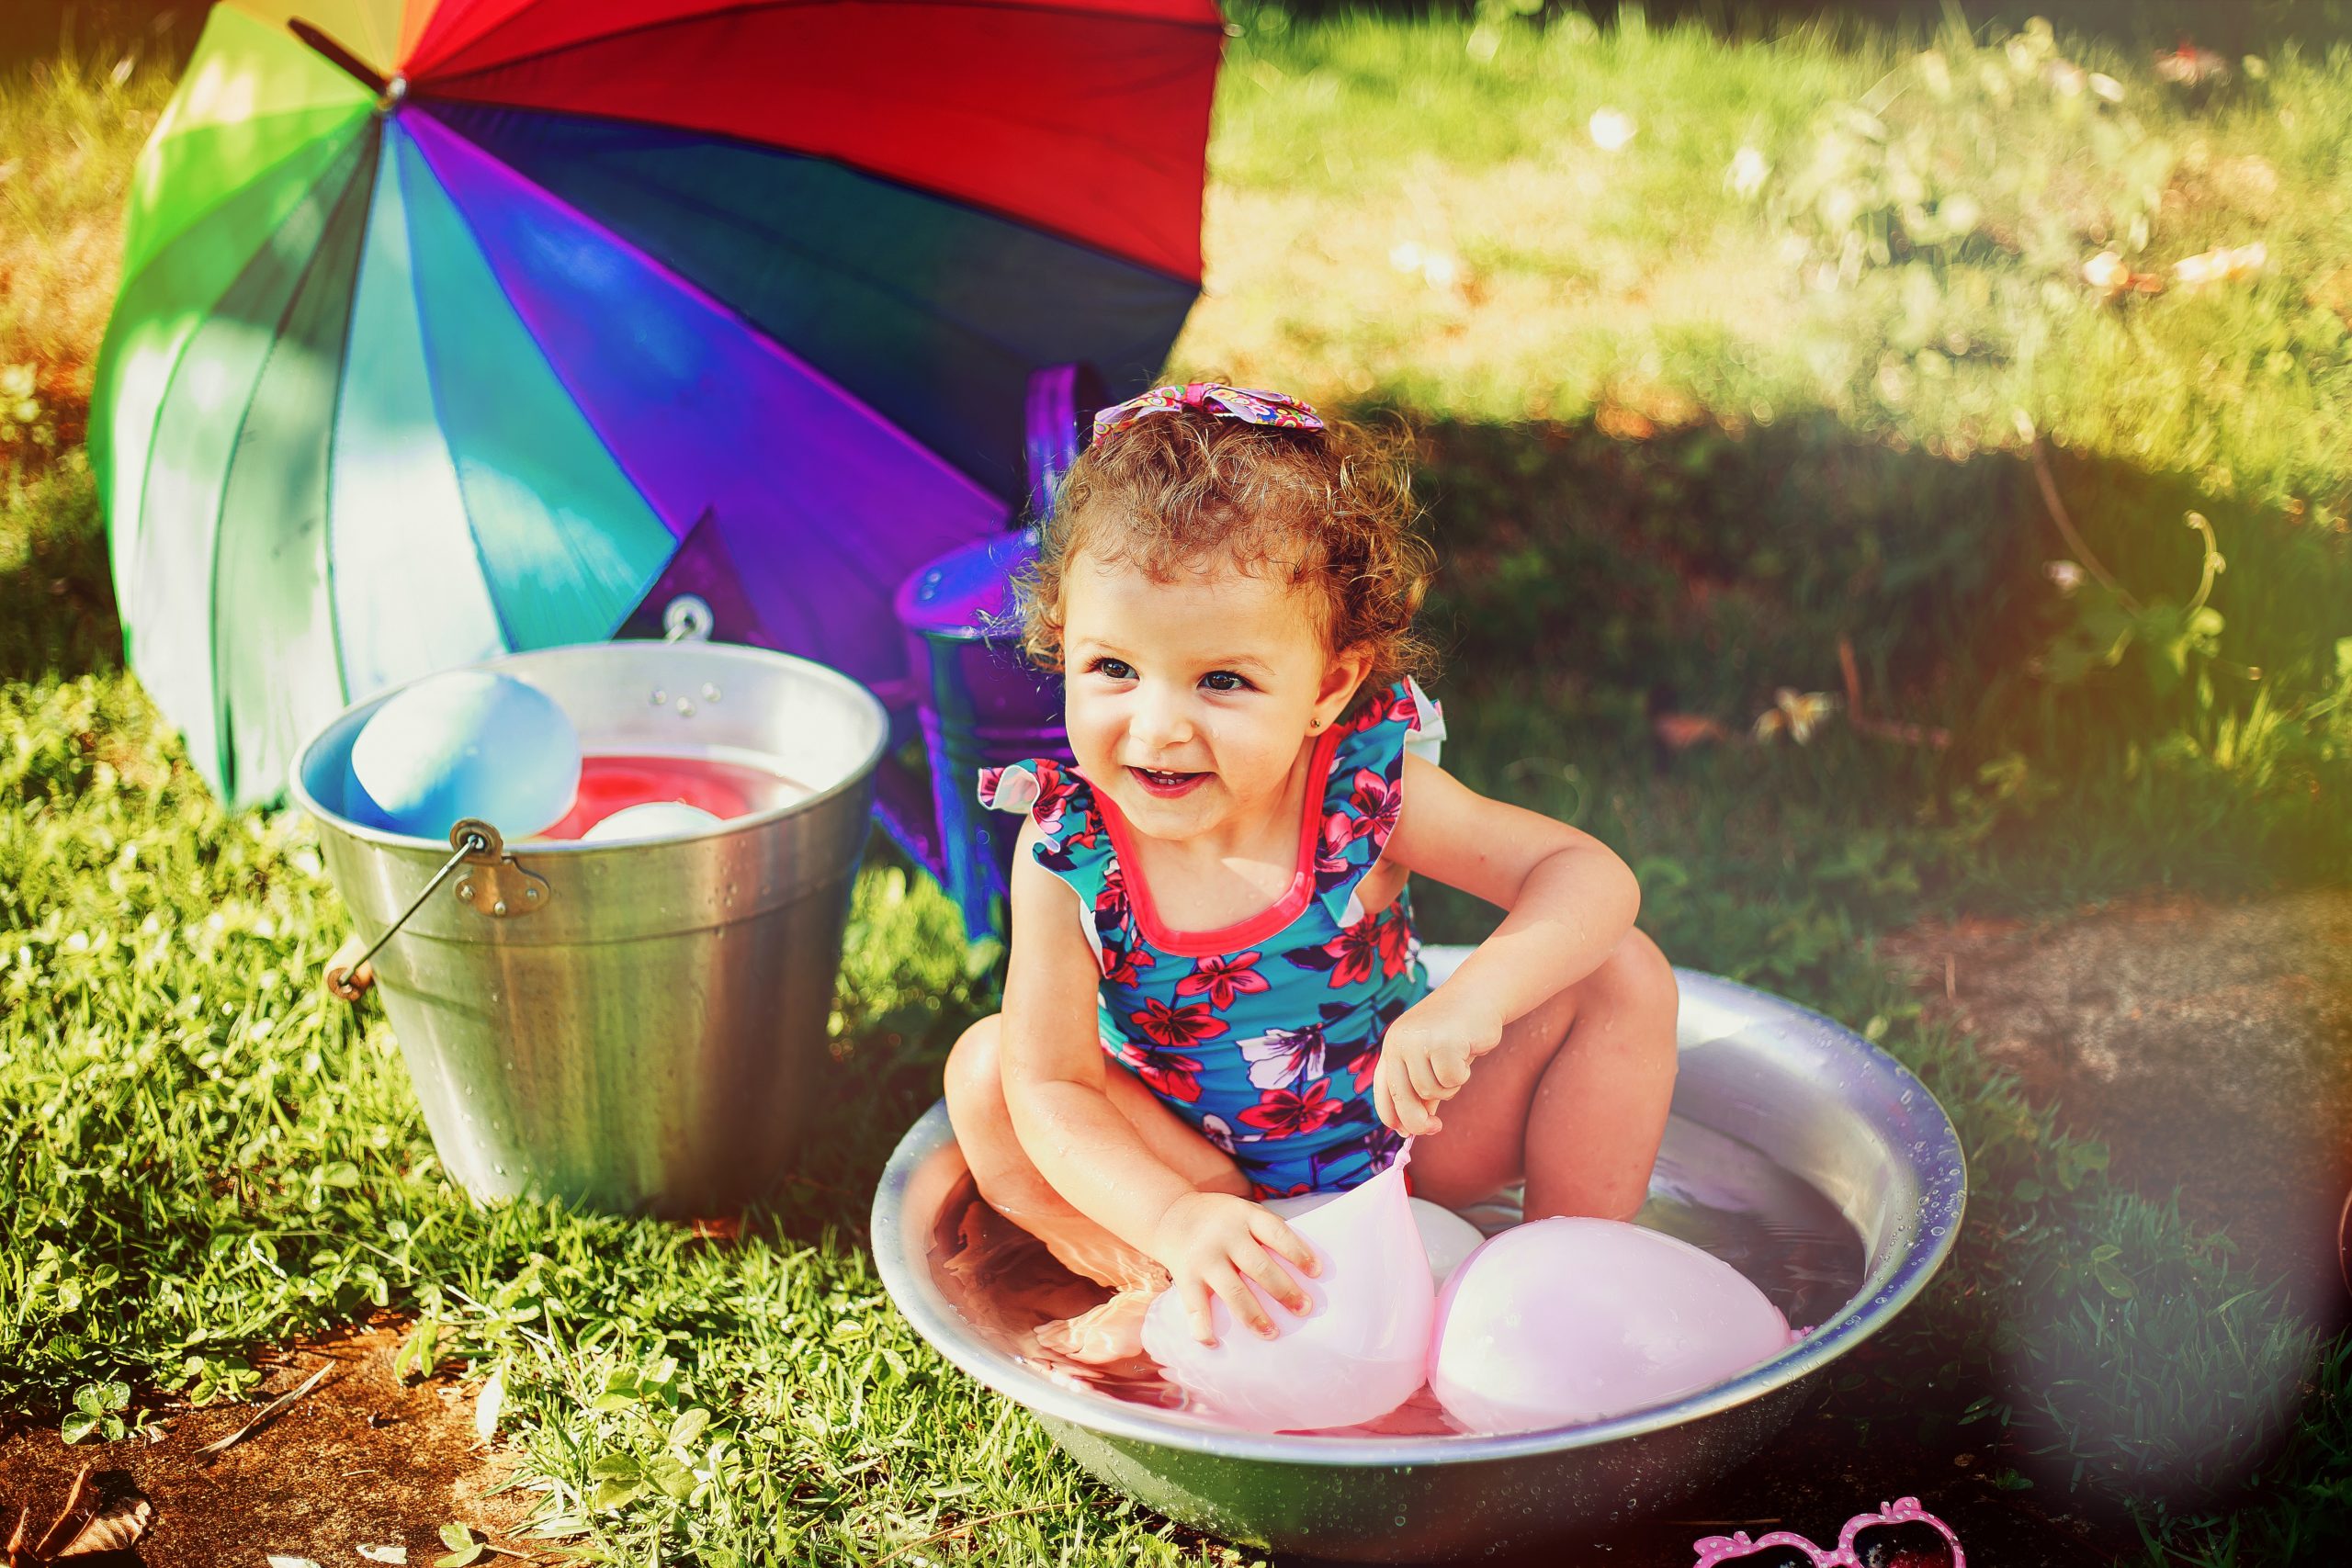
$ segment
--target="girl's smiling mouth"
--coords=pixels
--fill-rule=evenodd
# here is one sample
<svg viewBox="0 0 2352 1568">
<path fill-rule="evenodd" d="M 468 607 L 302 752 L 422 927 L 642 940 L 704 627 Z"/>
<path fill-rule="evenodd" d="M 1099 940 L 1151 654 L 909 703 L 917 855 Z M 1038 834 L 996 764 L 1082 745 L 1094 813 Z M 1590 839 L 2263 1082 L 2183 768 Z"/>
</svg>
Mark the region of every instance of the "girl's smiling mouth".
<svg viewBox="0 0 2352 1568">
<path fill-rule="evenodd" d="M 1127 771 L 1151 795 L 1160 798 L 1176 798 L 1189 793 L 1210 774 L 1204 773 L 1156 771 L 1129 766 Z"/>
</svg>

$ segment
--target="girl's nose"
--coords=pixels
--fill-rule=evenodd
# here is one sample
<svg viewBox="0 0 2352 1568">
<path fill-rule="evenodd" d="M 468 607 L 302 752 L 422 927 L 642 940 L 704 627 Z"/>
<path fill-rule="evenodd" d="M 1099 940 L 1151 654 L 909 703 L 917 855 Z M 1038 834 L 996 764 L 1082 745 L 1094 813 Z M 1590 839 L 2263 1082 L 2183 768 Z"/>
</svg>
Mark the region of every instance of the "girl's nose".
<svg viewBox="0 0 2352 1568">
<path fill-rule="evenodd" d="M 1154 750 L 1183 745 L 1193 739 L 1193 726 L 1188 705 L 1182 694 L 1168 689 L 1164 684 L 1153 683 L 1141 692 L 1130 731 L 1140 743 Z"/>
</svg>

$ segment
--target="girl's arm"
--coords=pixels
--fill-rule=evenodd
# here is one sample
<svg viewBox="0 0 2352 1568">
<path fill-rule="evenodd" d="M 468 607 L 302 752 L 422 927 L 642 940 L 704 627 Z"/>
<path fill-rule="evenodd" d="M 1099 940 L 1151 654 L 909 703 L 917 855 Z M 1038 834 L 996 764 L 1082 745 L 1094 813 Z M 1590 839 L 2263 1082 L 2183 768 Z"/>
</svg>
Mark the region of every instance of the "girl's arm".
<svg viewBox="0 0 2352 1568">
<path fill-rule="evenodd" d="M 1375 1081 L 1375 1102 L 1385 1121 L 1409 1135 L 1437 1131 L 1437 1108 L 1466 1081 L 1471 1062 L 1498 1043 L 1503 1027 L 1598 968 L 1632 928 L 1639 907 L 1639 886 L 1621 858 L 1595 838 L 1558 820 L 1479 795 L 1435 765 L 1408 752 L 1401 787 L 1406 805 L 1382 857 L 1508 910 L 1502 925 L 1467 956 L 1446 984 L 1398 1019 L 1389 1034 L 1398 1070 Z"/>
<path fill-rule="evenodd" d="M 1279 1252 L 1310 1274 L 1319 1271 L 1312 1249 L 1273 1213 L 1242 1198 L 1202 1191 L 1154 1156 L 1106 1092 L 1107 1066 L 1097 1035 L 1095 998 L 1102 975 L 1079 923 L 1082 916 L 1076 891 L 1036 863 L 1029 849 L 1039 834 L 1033 818 L 1022 827 L 1011 882 L 1011 929 L 1001 1049 L 1005 1099 L 1019 1142 L 1042 1176 L 1078 1211 L 1169 1269 L 1190 1311 L 1196 1337 L 1209 1342 L 1208 1294 L 1223 1297 L 1238 1320 L 1269 1337 L 1274 1326 L 1242 1280 L 1245 1274 L 1294 1311 L 1307 1305 L 1304 1290 L 1269 1255 Z"/>
</svg>

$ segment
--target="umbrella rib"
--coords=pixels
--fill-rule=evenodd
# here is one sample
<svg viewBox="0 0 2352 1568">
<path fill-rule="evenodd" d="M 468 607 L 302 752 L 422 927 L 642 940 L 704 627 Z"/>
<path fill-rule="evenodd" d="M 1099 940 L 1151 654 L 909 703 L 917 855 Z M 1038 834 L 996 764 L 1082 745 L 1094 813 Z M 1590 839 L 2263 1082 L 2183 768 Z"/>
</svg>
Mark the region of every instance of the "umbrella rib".
<svg viewBox="0 0 2352 1568">
<path fill-rule="evenodd" d="M 122 302 L 134 289 L 143 286 L 159 266 L 166 266 L 193 232 L 217 217 L 219 209 L 244 197 L 265 181 L 278 177 L 303 152 L 301 148 L 252 172 L 249 176 L 223 193 L 209 208 L 154 246 L 138 267 L 118 279 L 115 291 L 116 308 L 99 351 L 102 391 L 94 395 L 92 422 L 107 431 L 108 491 L 119 489 L 119 475 L 111 471 L 126 444 L 127 433 L 113 426 L 117 412 L 110 403 L 101 408 L 96 400 L 109 384 L 104 373 L 121 351 L 118 334 L 126 329 Z M 140 516 L 130 520 L 135 526 L 145 514 L 144 495 L 153 477 L 153 445 L 184 359 L 176 355 L 140 438 L 142 444 L 139 459 Z M 204 303 L 207 310 L 234 288 L 299 204 L 298 200 L 260 242 L 212 299 Z M 310 139 L 347 138 L 359 132 L 356 118 Z M 339 150 L 323 158 L 304 190 L 332 171 L 341 154 Z M 119 368 L 111 379 L 111 391 L 119 396 L 122 389 Z M 259 125 L 285 116 L 264 116 L 249 123 Z"/>
<path fill-rule="evenodd" d="M 182 344 L 155 401 L 154 409 L 143 434 L 140 465 L 141 477 L 140 496 L 141 517 L 133 519 L 141 538 L 146 537 L 143 517 L 153 479 L 157 439 L 164 415 L 187 362 L 187 354 L 193 336 L 189 342 Z M 268 247 L 268 240 L 264 240 L 211 304 L 216 306 L 245 278 Z M 290 220 L 300 206 L 298 200 L 271 230 L 271 238 Z M 321 178 L 334 167 L 336 159 L 330 159 L 321 171 Z M 118 583 L 118 594 L 128 591 L 129 583 Z M 124 628 L 127 638 L 130 630 L 127 615 Z M 175 245 L 186 235 L 184 231 L 172 242 Z"/>
<path fill-rule="evenodd" d="M 515 652 L 518 647 L 473 518 L 471 502 L 455 450 L 448 450 L 446 434 L 443 438 L 465 524 L 465 532 L 503 649 Z M 417 323 L 424 382 L 432 403 L 435 433 L 447 432 L 447 415 L 435 364 L 415 261 L 416 237 L 413 222 L 405 227 L 411 265 L 407 269 L 408 290 Z M 440 187 L 440 183 L 413 136 L 407 139 L 421 174 Z M 400 194 L 404 209 L 413 209 L 403 183 Z M 400 162 L 397 149 L 388 141 L 391 160 L 397 165 Z M 443 198 L 455 207 L 454 200 L 442 186 Z M 397 166 L 390 173 L 400 182 L 402 170 Z"/>
<path fill-rule="evenodd" d="M 554 56 L 574 50 L 647 33 L 697 25 L 721 17 L 773 10 L 810 9 L 843 4 L 852 0 L 739 0 L 736 4 L 720 6 L 689 15 L 650 20 L 588 37 L 547 45 L 447 77 L 435 77 L 429 70 L 412 88 L 425 85 L 443 85 Z M 1051 4 L 1049 0 L 895 0 L 898 4 L 931 6 L 944 8 L 1031 11 L 1065 16 L 1089 14 L 1073 6 Z M 1191 22 L 1161 17 L 1123 17 L 1132 25 L 1170 27 L 1182 31 L 1223 33 L 1222 23 Z M 481 47 L 520 22 L 531 8 L 526 6 L 464 47 L 469 51 Z"/>
<path fill-rule="evenodd" d="M 322 130 L 288 130 L 288 123 L 315 120 L 322 114 L 317 107 L 299 107 L 257 114 L 236 123 L 236 129 L 258 139 L 275 139 L 288 145 L 285 154 L 251 169 L 236 185 L 226 188 L 194 220 L 178 227 L 159 243 L 150 243 L 140 264 L 120 275 L 115 287 L 118 297 L 148 276 L 159 260 L 214 209 L 277 174 L 301 155 L 307 145 L 322 137 L 351 134 L 363 111 L 356 107 L 346 111 L 326 110 L 325 114 L 341 114 L 342 118 Z M 208 124 L 178 132 L 157 146 L 177 151 L 188 146 L 190 139 L 217 134 L 225 127 Z M 334 160 L 322 164 L 322 173 Z"/>
<path fill-rule="evenodd" d="M 291 283 L 257 369 L 253 389 L 247 394 L 238 415 L 238 433 L 223 468 L 214 509 L 210 558 L 207 565 L 207 642 L 216 634 L 220 620 L 220 566 L 230 518 L 226 505 L 243 451 L 245 430 L 270 359 L 285 341 L 286 332 L 325 250 L 337 217 L 360 179 L 369 127 L 364 126 L 356 139 L 361 148 L 320 225 L 319 237 Z M 242 798 L 240 781 L 235 777 L 237 751 L 228 694 L 215 668 L 212 696 L 218 747 L 223 760 L 221 785 L 225 798 Z M 256 254 L 256 261 L 269 250 L 266 243 Z M 213 654 L 209 645 L 203 656 L 209 661 Z M 338 153 L 334 166 L 340 165 L 346 153 Z"/>
<path fill-rule="evenodd" d="M 327 417 L 322 514 L 322 592 L 330 647 L 335 660 L 335 685 L 345 702 L 351 699 L 349 673 L 343 645 L 343 633 L 336 586 L 335 553 L 334 549 L 333 512 L 339 429 L 351 346 L 357 329 L 357 274 L 366 258 L 367 238 L 364 231 L 352 276 L 353 308 L 346 312 L 335 363 L 333 393 Z M 372 223 L 375 186 L 380 174 L 381 122 L 378 118 L 368 128 L 369 141 L 357 179 L 366 181 L 368 212 L 361 218 L 363 228 Z"/>
<path fill-rule="evenodd" d="M 339 40 L 306 18 L 293 18 L 287 23 L 288 30 L 329 62 L 355 78 L 373 93 L 381 94 L 387 86 L 388 78 L 368 66 Z"/>
</svg>

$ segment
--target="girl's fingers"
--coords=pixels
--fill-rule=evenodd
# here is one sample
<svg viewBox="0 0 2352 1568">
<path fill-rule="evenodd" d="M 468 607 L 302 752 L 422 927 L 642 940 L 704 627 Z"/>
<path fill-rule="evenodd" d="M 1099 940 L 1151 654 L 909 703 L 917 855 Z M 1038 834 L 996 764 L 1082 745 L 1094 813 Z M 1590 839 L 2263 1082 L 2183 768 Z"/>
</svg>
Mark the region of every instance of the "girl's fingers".
<svg viewBox="0 0 2352 1568">
<path fill-rule="evenodd" d="M 1228 1263 L 1207 1275 L 1208 1284 L 1226 1303 L 1237 1321 L 1249 1330 L 1265 1337 L 1273 1337 L 1274 1327 L 1258 1297 L 1238 1271 Z"/>
<path fill-rule="evenodd" d="M 1431 1059 L 1432 1073 L 1444 1095 L 1449 1098 L 1465 1084 L 1470 1075 L 1471 1065 L 1466 1054 L 1453 1049 L 1434 1055 Z"/>
<path fill-rule="evenodd" d="M 1401 1065 L 1413 1093 L 1425 1106 L 1442 1098 L 1441 1088 L 1433 1074 L 1432 1066 L 1426 1054 L 1417 1051 L 1403 1053 Z"/>
<path fill-rule="evenodd" d="M 1380 1122 L 1393 1130 L 1401 1132 L 1396 1111 L 1389 1088 L 1386 1066 L 1385 1062 L 1376 1068 L 1373 1087 L 1375 1112 Z"/>
<path fill-rule="evenodd" d="M 1205 1284 L 1199 1280 L 1188 1280 L 1182 1286 L 1183 1304 L 1191 1331 L 1197 1341 L 1204 1346 L 1213 1347 L 1216 1344 L 1209 1305 L 1211 1294 Z"/>
<path fill-rule="evenodd" d="M 1252 1234 L 1265 1248 L 1294 1264 L 1311 1278 L 1320 1274 L 1321 1265 L 1310 1244 L 1270 1211 L 1261 1210 L 1261 1218 L 1253 1223 Z"/>
<path fill-rule="evenodd" d="M 1238 1260 L 1242 1272 L 1295 1316 L 1306 1316 L 1312 1302 L 1298 1280 L 1263 1244 L 1252 1244 L 1246 1248 L 1254 1257 Z"/>
<path fill-rule="evenodd" d="M 1395 1116 L 1390 1124 L 1397 1131 L 1408 1136 L 1419 1136 L 1434 1130 L 1433 1117 L 1423 1098 L 1410 1086 L 1408 1067 L 1400 1059 L 1389 1074 L 1388 1090 Z"/>
</svg>

